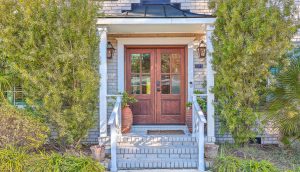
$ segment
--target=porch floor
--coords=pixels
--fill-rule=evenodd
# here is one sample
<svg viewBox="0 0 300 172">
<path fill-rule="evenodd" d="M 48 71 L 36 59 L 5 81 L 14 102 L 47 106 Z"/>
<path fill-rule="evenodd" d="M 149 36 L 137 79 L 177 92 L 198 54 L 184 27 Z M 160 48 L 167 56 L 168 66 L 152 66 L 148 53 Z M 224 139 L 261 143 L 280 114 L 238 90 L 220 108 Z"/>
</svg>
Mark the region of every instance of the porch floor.
<svg viewBox="0 0 300 172">
<path fill-rule="evenodd" d="M 133 125 L 130 133 L 124 134 L 122 135 L 125 136 L 152 136 L 148 134 L 149 129 L 150 130 L 160 130 L 165 131 L 167 130 L 171 131 L 182 130 L 184 133 L 185 134 L 180 136 L 191 136 L 191 133 L 189 131 L 187 126 L 185 125 Z M 154 135 L 157 136 L 173 136 L 171 135 Z M 177 135 L 175 136 L 179 136 L 181 135 Z"/>
</svg>

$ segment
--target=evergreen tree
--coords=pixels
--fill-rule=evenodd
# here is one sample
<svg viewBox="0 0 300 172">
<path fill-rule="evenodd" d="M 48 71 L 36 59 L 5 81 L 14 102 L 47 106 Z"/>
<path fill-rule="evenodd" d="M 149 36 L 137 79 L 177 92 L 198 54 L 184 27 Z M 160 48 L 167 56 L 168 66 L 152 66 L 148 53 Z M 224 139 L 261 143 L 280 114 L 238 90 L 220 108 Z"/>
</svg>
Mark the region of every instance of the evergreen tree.
<svg viewBox="0 0 300 172">
<path fill-rule="evenodd" d="M 216 109 L 221 122 L 222 132 L 230 132 L 238 145 L 244 143 L 256 135 L 255 129 L 258 128 L 257 123 L 260 118 L 260 110 L 259 106 L 262 101 L 266 91 L 267 83 L 267 79 L 270 75 L 270 68 L 284 61 L 283 56 L 291 46 L 291 40 L 296 30 L 294 24 L 293 17 L 294 7 L 293 0 L 213 0 L 211 6 L 215 11 L 216 20 L 213 41 L 214 49 L 213 58 L 213 66 L 216 72 L 214 92 L 217 100 Z"/>
<path fill-rule="evenodd" d="M 82 138 L 86 136 L 89 129 L 95 125 L 96 107 L 98 99 L 97 94 L 99 85 L 98 63 L 96 54 L 98 42 L 96 31 L 97 6 L 93 3 L 87 0 L 0 0 L 0 28 L 1 48 L 13 68 L 18 71 L 24 83 L 23 87 L 27 97 L 26 102 L 38 112 L 43 115 L 46 120 L 55 130 L 58 134 L 58 141 L 63 146 L 70 145 L 77 146 Z"/>
</svg>

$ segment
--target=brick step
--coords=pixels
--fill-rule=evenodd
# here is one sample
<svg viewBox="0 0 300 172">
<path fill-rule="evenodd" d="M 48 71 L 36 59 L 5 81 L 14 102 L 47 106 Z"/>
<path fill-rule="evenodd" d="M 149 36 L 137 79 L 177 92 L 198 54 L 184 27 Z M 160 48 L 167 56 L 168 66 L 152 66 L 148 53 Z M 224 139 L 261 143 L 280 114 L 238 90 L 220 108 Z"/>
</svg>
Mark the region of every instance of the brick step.
<svg viewBox="0 0 300 172">
<path fill-rule="evenodd" d="M 157 146 L 163 147 L 172 146 L 176 146 L 193 147 L 197 147 L 198 143 L 196 142 L 157 142 L 150 141 L 146 142 L 134 142 L 136 143 L 128 142 L 124 142 L 118 143 L 118 147 L 129 147 L 134 146 L 132 147 L 143 146 L 154 146 L 152 147 Z"/>
<path fill-rule="evenodd" d="M 164 159 L 173 160 L 179 160 L 177 159 L 187 160 L 191 159 L 192 160 L 196 160 L 198 159 L 198 155 L 196 154 L 169 154 L 158 153 L 154 154 L 117 154 L 118 159 L 129 160 L 133 158 L 139 159 L 140 158 L 146 158 L 153 159 L 166 160 Z"/>
<path fill-rule="evenodd" d="M 120 143 L 144 143 L 153 142 L 157 143 L 168 142 L 182 142 L 180 143 L 187 142 L 196 142 L 196 138 L 189 136 L 123 136 L 117 141 Z"/>
<path fill-rule="evenodd" d="M 160 146 L 135 146 L 129 147 L 119 146 L 117 150 L 117 153 L 120 154 L 196 154 L 196 155 L 198 154 L 198 150 L 196 146 L 175 146 L 169 145 L 168 147 Z"/>
<path fill-rule="evenodd" d="M 118 162 L 118 168 L 121 169 L 128 169 L 126 170 L 135 169 L 193 169 L 197 168 L 197 161 L 195 160 L 172 159 L 164 159 L 166 160 L 151 158 L 153 159 L 137 158 L 133 158 L 125 160 L 123 159 L 119 159 Z"/>
</svg>

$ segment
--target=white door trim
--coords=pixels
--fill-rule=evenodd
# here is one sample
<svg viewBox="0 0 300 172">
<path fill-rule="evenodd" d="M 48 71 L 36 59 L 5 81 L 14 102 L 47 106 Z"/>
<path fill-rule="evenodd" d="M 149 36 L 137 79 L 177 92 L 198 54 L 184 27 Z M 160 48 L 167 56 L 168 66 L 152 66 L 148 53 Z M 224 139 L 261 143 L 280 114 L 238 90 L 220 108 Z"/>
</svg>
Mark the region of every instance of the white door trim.
<svg viewBox="0 0 300 172">
<path fill-rule="evenodd" d="M 194 43 L 195 37 L 174 37 L 170 38 L 162 37 L 156 37 L 154 38 L 117 38 L 118 43 L 117 47 L 118 57 L 118 92 L 124 92 L 125 90 L 125 46 L 128 45 L 187 45 L 188 49 L 188 83 L 193 83 L 193 76 L 194 74 L 193 69 L 194 61 L 193 63 L 194 51 Z M 193 84 L 189 84 L 188 89 L 188 100 L 189 102 L 192 97 L 193 93 Z"/>
</svg>

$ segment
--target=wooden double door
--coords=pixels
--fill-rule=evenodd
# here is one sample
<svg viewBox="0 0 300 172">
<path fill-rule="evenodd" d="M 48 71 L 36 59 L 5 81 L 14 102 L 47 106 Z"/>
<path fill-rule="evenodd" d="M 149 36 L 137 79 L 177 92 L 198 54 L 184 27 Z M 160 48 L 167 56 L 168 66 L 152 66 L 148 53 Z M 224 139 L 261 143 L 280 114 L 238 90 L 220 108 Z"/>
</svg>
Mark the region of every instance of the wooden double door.
<svg viewBox="0 0 300 172">
<path fill-rule="evenodd" d="M 137 99 L 139 101 L 131 106 L 133 113 L 133 124 L 185 124 L 185 54 L 185 47 L 180 47 L 174 48 L 126 48 L 126 91 Z"/>
</svg>

